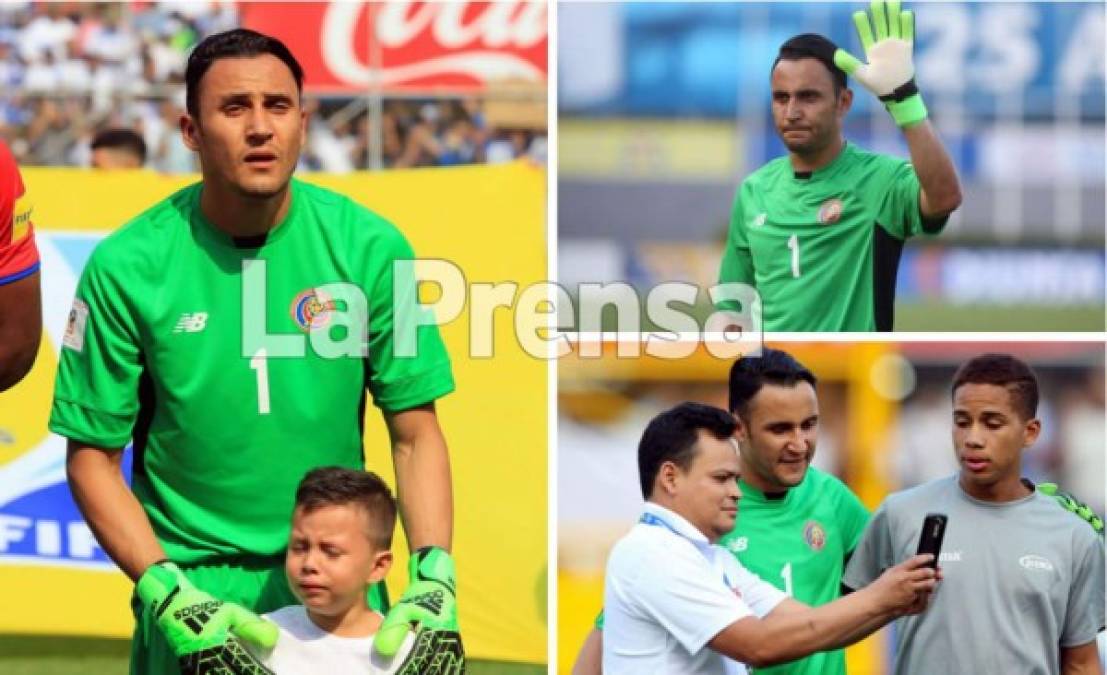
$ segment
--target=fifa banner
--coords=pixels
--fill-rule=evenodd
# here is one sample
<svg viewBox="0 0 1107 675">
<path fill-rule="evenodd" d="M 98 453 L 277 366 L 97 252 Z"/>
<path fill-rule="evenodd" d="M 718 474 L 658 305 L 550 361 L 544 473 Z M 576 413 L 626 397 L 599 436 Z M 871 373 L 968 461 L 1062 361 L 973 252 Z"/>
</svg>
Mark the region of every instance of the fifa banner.
<svg viewBox="0 0 1107 675">
<path fill-rule="evenodd" d="M 500 81 L 544 83 L 547 75 L 547 4 L 545 0 L 507 0 L 499 2 L 418 2 L 394 0 L 387 2 L 249 2 L 238 5 L 243 26 L 280 38 L 295 54 L 305 70 L 305 89 L 316 93 L 363 94 L 373 90 L 400 93 L 474 93 Z"/>
<path fill-rule="evenodd" d="M 157 201 L 195 180 L 195 176 L 165 177 L 146 171 L 97 173 L 76 169 L 25 169 L 42 263 L 44 335 L 35 367 L 23 382 L 0 396 L 0 614 L 0 633 L 129 637 L 134 623 L 128 604 L 133 585 L 106 557 L 73 503 L 65 478 L 65 440 L 46 431 L 58 355 L 79 274 L 93 249 L 106 234 Z M 468 309 L 441 329 L 452 360 L 458 390 L 438 402 L 439 417 L 451 451 L 455 514 L 454 549 L 458 572 L 460 619 L 468 653 L 477 658 L 531 662 L 546 661 L 547 499 L 547 362 L 528 356 L 516 341 L 511 311 L 495 312 L 493 357 L 470 358 Z M 400 226 L 420 257 L 449 260 L 461 269 L 469 283 L 514 281 L 525 287 L 545 278 L 545 171 L 524 163 L 506 165 L 351 174 L 347 176 L 306 175 L 304 179 L 348 195 Z M 378 410 L 371 407 L 366 416 L 366 464 L 395 485 L 387 433 Z M 407 584 L 407 544 L 399 532 L 394 545 L 396 559 L 387 583 L 394 599 Z"/>
</svg>

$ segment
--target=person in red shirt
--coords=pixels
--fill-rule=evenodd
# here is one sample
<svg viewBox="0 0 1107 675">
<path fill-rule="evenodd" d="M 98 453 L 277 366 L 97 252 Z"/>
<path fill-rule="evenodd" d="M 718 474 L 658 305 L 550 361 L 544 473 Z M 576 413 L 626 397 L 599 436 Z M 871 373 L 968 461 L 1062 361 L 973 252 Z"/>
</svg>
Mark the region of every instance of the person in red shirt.
<svg viewBox="0 0 1107 675">
<path fill-rule="evenodd" d="M 0 392 L 7 390 L 20 381 L 31 369 L 37 353 L 41 336 L 42 322 L 39 269 L 40 261 L 34 238 L 31 206 L 17 165 L 8 147 L 0 141 Z"/>
</svg>

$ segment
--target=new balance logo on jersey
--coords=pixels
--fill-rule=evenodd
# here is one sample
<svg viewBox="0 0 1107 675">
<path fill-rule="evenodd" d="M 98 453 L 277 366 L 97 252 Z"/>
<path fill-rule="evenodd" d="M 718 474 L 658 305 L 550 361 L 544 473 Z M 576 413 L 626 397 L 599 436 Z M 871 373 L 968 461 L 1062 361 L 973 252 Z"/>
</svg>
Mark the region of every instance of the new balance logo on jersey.
<svg viewBox="0 0 1107 675">
<path fill-rule="evenodd" d="M 206 326 L 206 322 L 208 318 L 208 313 L 204 312 L 200 312 L 190 313 L 186 312 L 182 314 L 175 327 L 172 333 L 184 333 L 182 332 L 194 333 L 203 331 Z"/>
<path fill-rule="evenodd" d="M 726 543 L 726 547 L 733 553 L 738 553 L 746 551 L 748 547 L 748 537 L 738 537 Z"/>
<path fill-rule="evenodd" d="M 767 213 L 763 212 L 754 217 L 752 223 L 754 227 L 761 227 L 765 224 L 767 217 Z"/>
</svg>

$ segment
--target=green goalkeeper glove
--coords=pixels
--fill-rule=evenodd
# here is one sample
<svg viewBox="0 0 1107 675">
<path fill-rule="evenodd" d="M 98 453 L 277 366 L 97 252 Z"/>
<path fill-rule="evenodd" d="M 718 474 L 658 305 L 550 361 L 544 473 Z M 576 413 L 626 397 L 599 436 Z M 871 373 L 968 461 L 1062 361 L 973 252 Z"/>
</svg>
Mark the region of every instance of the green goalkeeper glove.
<svg viewBox="0 0 1107 675">
<path fill-rule="evenodd" d="M 1051 483 L 1042 483 L 1037 486 L 1038 491 L 1045 495 L 1053 497 L 1063 508 L 1075 514 L 1090 524 L 1097 534 L 1104 536 L 1104 521 L 1096 515 L 1092 509 L 1069 494 L 1060 490 L 1057 484 Z"/>
<path fill-rule="evenodd" d="M 871 4 L 872 22 L 876 35 L 875 41 L 868 17 L 864 11 L 854 12 L 853 18 L 868 64 L 863 63 L 844 49 L 837 49 L 834 56 L 835 65 L 854 78 L 883 102 L 898 126 L 905 128 L 927 119 L 928 113 L 914 80 L 915 72 L 912 55 L 914 36 L 914 17 L 911 11 L 900 11 L 900 0 L 873 0 Z"/>
<path fill-rule="evenodd" d="M 175 564 L 167 560 L 151 565 L 137 581 L 136 591 L 146 611 L 152 612 L 157 624 L 179 661 L 181 672 L 186 675 L 273 675 L 270 671 L 245 648 L 240 639 L 264 649 L 271 649 L 276 643 L 279 631 L 276 625 L 233 603 L 225 603 L 194 587 Z"/>
<path fill-rule="evenodd" d="M 414 552 L 409 562 L 409 585 L 395 607 L 389 611 L 374 640 L 375 649 L 387 659 L 398 653 L 410 629 L 415 632 L 415 644 L 397 671 L 398 675 L 459 675 L 465 672 L 465 660 L 457 616 L 454 562 L 447 551 L 438 547 L 424 547 Z"/>
</svg>

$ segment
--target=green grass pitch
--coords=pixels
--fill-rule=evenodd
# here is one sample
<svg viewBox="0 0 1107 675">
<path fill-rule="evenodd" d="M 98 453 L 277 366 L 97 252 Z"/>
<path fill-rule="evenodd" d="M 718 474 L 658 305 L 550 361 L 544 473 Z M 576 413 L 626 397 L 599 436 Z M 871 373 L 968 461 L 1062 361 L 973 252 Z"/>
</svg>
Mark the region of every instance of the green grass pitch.
<svg viewBox="0 0 1107 675">
<path fill-rule="evenodd" d="M 0 674 L 9 675 L 127 675 L 129 641 L 93 638 L 22 636 L 5 635 L 0 637 Z M 470 660 L 467 671 L 469 675 L 543 675 L 548 671 L 544 665 L 521 664 Z"/>
</svg>

